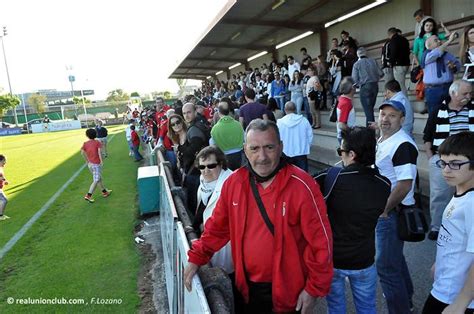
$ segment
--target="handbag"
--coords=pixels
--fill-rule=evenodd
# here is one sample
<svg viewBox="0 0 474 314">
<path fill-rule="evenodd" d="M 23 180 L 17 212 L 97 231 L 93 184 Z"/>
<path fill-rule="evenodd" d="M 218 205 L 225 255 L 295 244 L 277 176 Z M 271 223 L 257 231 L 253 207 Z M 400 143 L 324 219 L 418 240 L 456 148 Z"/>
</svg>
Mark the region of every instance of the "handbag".
<svg viewBox="0 0 474 314">
<path fill-rule="evenodd" d="M 329 121 L 332 122 L 337 122 L 337 101 L 331 108 L 329 116 Z"/>
<path fill-rule="evenodd" d="M 420 73 L 422 73 L 422 69 L 421 66 L 416 66 L 415 68 L 414 66 L 410 73 L 410 79 L 412 83 L 417 83 L 421 78 L 422 80 L 422 74 L 419 78 Z"/>
<path fill-rule="evenodd" d="M 314 101 L 314 99 L 315 101 L 318 95 L 317 91 L 315 91 L 314 89 L 312 90 L 308 93 L 308 97 L 312 100 Z"/>
<path fill-rule="evenodd" d="M 419 242 L 425 240 L 425 235 L 428 230 L 428 226 L 425 215 L 421 209 L 417 207 L 401 207 L 399 211 L 398 222 L 398 231 L 400 240 L 411 242 Z"/>
</svg>

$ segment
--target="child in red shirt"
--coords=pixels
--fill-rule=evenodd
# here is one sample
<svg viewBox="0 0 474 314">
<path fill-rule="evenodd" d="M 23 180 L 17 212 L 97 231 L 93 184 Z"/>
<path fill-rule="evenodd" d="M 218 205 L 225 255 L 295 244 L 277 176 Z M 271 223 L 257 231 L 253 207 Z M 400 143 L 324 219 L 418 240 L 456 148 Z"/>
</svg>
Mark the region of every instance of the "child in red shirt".
<svg viewBox="0 0 474 314">
<path fill-rule="evenodd" d="M 4 171 L 3 170 L 6 163 L 6 158 L 4 155 L 0 155 L 0 221 L 2 221 L 11 218 L 3 214 L 5 210 L 8 201 L 3 191 L 3 187 L 4 185 L 8 185 L 8 181 L 6 179 L 4 175 Z"/>
<path fill-rule="evenodd" d="M 138 134 L 135 130 L 135 126 L 133 124 L 130 128 L 131 130 L 131 134 L 132 148 L 134 153 L 135 161 L 138 162 L 142 160 L 143 158 L 139 151 L 140 141 L 139 135 Z"/>
<path fill-rule="evenodd" d="M 101 151 L 102 146 L 100 142 L 96 140 L 97 133 L 95 129 L 88 129 L 86 132 L 86 136 L 90 139 L 84 143 L 81 149 L 81 153 L 84 157 L 86 161 L 88 167 L 91 172 L 93 177 L 93 181 L 90 187 L 88 192 L 83 198 L 90 203 L 92 203 L 95 201 L 92 197 L 92 195 L 98 184 L 99 184 L 102 189 L 102 193 L 103 197 L 107 197 L 111 194 L 112 190 L 106 189 L 102 181 L 102 167 L 103 163 Z"/>
</svg>

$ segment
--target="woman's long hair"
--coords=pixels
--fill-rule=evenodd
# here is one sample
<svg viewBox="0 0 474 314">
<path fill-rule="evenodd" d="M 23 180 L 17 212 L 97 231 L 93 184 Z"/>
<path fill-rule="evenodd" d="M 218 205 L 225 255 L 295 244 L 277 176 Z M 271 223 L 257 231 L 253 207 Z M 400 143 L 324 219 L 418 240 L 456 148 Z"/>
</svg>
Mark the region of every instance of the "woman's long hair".
<svg viewBox="0 0 474 314">
<path fill-rule="evenodd" d="M 168 136 L 172 141 L 175 144 L 180 144 L 179 138 L 179 134 L 174 131 L 172 126 L 171 125 L 171 121 L 177 119 L 181 122 L 182 127 L 185 132 L 187 131 L 187 127 L 183 117 L 177 114 L 174 114 L 170 116 L 168 120 Z"/>
<path fill-rule="evenodd" d="M 469 49 L 471 44 L 474 45 L 474 43 L 469 43 L 468 32 L 472 29 L 474 28 L 474 24 L 470 24 L 465 27 L 460 42 L 460 46 L 459 57 L 463 64 L 468 62 L 470 61 L 466 59 L 466 53 Z"/>
<path fill-rule="evenodd" d="M 302 78 L 301 72 L 300 72 L 296 70 L 295 70 L 293 74 L 293 79 L 292 77 L 291 84 L 293 85 L 297 84 L 298 86 L 301 82 Z M 297 72 L 298 77 L 297 75 L 297 81 L 294 80 L 294 77 Z"/>
</svg>

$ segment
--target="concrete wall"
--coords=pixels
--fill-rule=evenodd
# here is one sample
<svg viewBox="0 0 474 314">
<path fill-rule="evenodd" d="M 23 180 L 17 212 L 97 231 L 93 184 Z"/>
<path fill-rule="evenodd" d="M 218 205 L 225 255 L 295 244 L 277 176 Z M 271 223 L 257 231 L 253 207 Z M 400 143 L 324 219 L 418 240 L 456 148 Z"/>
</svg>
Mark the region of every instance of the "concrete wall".
<svg viewBox="0 0 474 314">
<path fill-rule="evenodd" d="M 387 29 L 392 26 L 397 27 L 404 32 L 414 31 L 415 22 L 412 14 L 419 8 L 419 1 L 409 0 L 394 0 L 386 4 L 380 6 L 332 26 L 328 28 L 328 44 L 330 44 L 331 39 L 335 37 L 340 39 L 340 33 L 343 29 L 350 33 L 350 36 L 358 40 L 360 45 L 383 39 L 387 37 Z M 441 1 L 451 2 L 452 1 L 440 0 Z"/>
<path fill-rule="evenodd" d="M 474 0 L 433 0 L 433 10 L 432 14 L 437 20 L 446 21 L 463 18 L 466 16 L 474 14 Z"/>
<path fill-rule="evenodd" d="M 220 81 L 227 81 L 227 74 L 225 70 L 224 72 L 218 75 L 217 78 Z"/>
<path fill-rule="evenodd" d="M 250 67 L 254 68 L 258 67 L 259 69 L 260 67 L 263 63 L 266 63 L 268 67 L 269 66 L 272 60 L 272 55 L 271 53 L 267 53 L 267 54 L 260 57 L 249 62 Z"/>
<path fill-rule="evenodd" d="M 281 62 L 283 61 L 283 55 L 291 55 L 301 64 L 302 55 L 300 51 L 301 48 L 304 47 L 306 48 L 309 55 L 314 58 L 319 54 L 320 48 L 320 34 L 313 34 L 311 35 L 291 44 L 284 47 L 278 49 L 278 61 Z"/>
</svg>

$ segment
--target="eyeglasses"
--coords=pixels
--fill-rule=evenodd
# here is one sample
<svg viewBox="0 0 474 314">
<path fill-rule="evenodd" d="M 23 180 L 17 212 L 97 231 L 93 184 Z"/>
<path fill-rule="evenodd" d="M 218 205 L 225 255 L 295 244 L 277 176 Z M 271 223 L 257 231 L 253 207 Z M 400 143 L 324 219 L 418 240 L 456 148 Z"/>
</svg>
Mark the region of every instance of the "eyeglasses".
<svg viewBox="0 0 474 314">
<path fill-rule="evenodd" d="M 181 121 L 177 121 L 174 123 L 170 123 L 170 126 L 173 127 L 179 125 L 181 125 Z"/>
<path fill-rule="evenodd" d="M 342 152 L 347 152 L 345 153 L 349 152 L 349 150 L 345 150 L 339 147 L 339 148 L 336 149 L 338 156 L 342 156 Z"/>
<path fill-rule="evenodd" d="M 213 169 L 215 168 L 220 164 L 216 163 L 211 163 L 213 164 L 203 165 L 199 165 L 198 168 L 199 170 L 203 170 L 207 167 L 209 169 Z"/>
<path fill-rule="evenodd" d="M 460 170 L 460 169 L 462 165 L 474 163 L 474 161 L 468 160 L 470 161 L 460 162 L 451 161 L 449 162 L 445 162 L 445 161 L 440 159 L 435 163 L 437 167 L 443 169 L 447 166 L 446 165 L 452 170 Z"/>
</svg>

